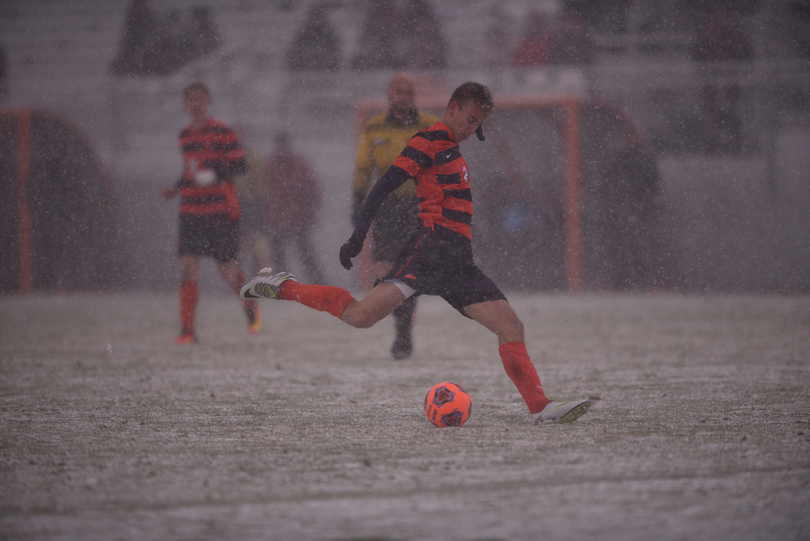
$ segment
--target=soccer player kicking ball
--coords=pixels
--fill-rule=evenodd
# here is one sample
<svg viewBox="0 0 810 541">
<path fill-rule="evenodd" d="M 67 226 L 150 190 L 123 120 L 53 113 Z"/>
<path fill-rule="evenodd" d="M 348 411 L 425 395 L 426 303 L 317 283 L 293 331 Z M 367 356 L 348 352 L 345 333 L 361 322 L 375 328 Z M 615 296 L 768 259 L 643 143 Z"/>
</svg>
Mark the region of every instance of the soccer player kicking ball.
<svg viewBox="0 0 810 541">
<path fill-rule="evenodd" d="M 494 107 L 492 95 L 487 86 L 467 81 L 454 91 L 441 118 L 429 128 L 416 134 L 369 193 L 350 239 L 340 249 L 340 262 L 347 270 L 352 267 L 352 259 L 358 255 L 376 213 L 385 197 L 411 178 L 415 180 L 422 226 L 403 247 L 387 276 L 362 299 L 357 300 L 344 288 L 298 283 L 292 274 L 284 272 L 275 274 L 267 267 L 241 287 L 240 296 L 245 299 L 267 298 L 295 301 L 314 309 L 327 312 L 356 328 L 369 328 L 388 315 L 407 298 L 420 294 L 438 295 L 465 316 L 477 321 L 497 336 L 503 366 L 528 406 L 534 423 L 574 421 L 587 412 L 591 401 L 552 402 L 546 397 L 537 373 L 525 347 L 523 324 L 496 285 L 474 264 L 471 237 L 472 206 L 468 167 L 458 146 L 475 132 L 483 141 L 481 126 Z"/>
</svg>

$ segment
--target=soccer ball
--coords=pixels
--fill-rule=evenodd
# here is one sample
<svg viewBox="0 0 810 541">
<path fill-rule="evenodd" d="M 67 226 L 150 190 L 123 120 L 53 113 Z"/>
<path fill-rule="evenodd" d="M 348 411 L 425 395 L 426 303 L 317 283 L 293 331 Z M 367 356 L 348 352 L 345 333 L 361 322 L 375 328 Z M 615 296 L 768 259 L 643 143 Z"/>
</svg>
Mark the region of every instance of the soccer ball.
<svg viewBox="0 0 810 541">
<path fill-rule="evenodd" d="M 451 382 L 442 382 L 432 387 L 425 397 L 424 411 L 429 421 L 437 427 L 462 426 L 469 418 L 471 411 L 471 399 L 465 388 Z"/>
</svg>

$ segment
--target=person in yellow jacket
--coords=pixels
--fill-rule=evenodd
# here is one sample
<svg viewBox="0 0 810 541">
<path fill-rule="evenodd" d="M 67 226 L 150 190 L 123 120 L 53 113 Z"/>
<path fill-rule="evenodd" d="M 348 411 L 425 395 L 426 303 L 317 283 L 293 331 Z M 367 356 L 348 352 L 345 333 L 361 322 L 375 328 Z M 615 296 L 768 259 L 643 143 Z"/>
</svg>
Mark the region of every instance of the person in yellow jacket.
<svg viewBox="0 0 810 541">
<path fill-rule="evenodd" d="M 433 115 L 418 111 L 415 105 L 415 88 L 412 79 L 404 74 L 397 74 L 390 80 L 387 89 L 389 110 L 368 120 L 359 141 L 352 187 L 353 199 L 352 226 L 356 223 L 359 213 L 370 187 L 390 166 L 414 134 L 431 126 L 439 119 Z M 390 269 L 397 255 L 412 233 L 421 223 L 418 216 L 418 204 L 414 182 L 410 180 L 387 197 L 376 217 L 372 235 L 372 258 L 374 262 L 374 274 L 377 279 L 383 278 Z M 390 352 L 395 359 L 402 359 L 410 356 L 412 349 L 412 326 L 417 298 L 411 297 L 400 305 L 394 312 L 396 336 Z"/>
</svg>

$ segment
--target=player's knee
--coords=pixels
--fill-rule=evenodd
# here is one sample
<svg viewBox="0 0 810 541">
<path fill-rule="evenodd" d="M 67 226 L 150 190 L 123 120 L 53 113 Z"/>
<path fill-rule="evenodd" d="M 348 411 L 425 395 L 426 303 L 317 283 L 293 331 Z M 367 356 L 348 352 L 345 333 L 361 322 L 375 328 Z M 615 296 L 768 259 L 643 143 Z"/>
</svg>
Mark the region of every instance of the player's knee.
<svg viewBox="0 0 810 541">
<path fill-rule="evenodd" d="M 516 317 L 514 322 L 513 325 L 513 332 L 520 335 L 522 337 L 524 334 L 524 325 L 522 321 L 518 318 Z"/>
<path fill-rule="evenodd" d="M 342 320 L 355 328 L 364 329 L 372 327 L 377 321 L 373 316 L 374 315 L 360 310 L 351 310 L 347 308 L 341 317 Z"/>
<path fill-rule="evenodd" d="M 524 325 L 522 321 L 511 308 L 508 311 L 504 316 L 502 320 L 497 333 L 500 339 L 506 342 L 519 341 L 524 341 Z"/>
<path fill-rule="evenodd" d="M 524 326 L 521 320 L 515 316 L 513 319 L 505 324 L 502 329 L 500 338 L 505 342 L 524 342 Z"/>
</svg>

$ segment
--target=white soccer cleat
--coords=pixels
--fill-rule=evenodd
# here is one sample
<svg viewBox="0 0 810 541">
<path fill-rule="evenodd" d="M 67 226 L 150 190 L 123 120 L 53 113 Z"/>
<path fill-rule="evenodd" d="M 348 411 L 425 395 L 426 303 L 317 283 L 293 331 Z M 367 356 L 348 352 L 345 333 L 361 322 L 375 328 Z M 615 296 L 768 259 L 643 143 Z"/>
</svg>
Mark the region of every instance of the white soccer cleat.
<svg viewBox="0 0 810 541">
<path fill-rule="evenodd" d="M 533 424 L 540 424 L 546 422 L 557 422 L 564 423 L 573 421 L 585 414 L 591 405 L 591 400 L 583 400 L 567 402 L 551 402 L 541 411 L 531 415 Z"/>
<path fill-rule="evenodd" d="M 241 288 L 239 294 L 240 298 L 245 299 L 256 299 L 261 298 L 278 299 L 279 291 L 282 283 L 289 280 L 295 280 L 294 274 L 283 272 L 272 274 L 273 270 L 269 267 L 265 267 L 259 271 L 257 275 L 246 282 Z"/>
</svg>

